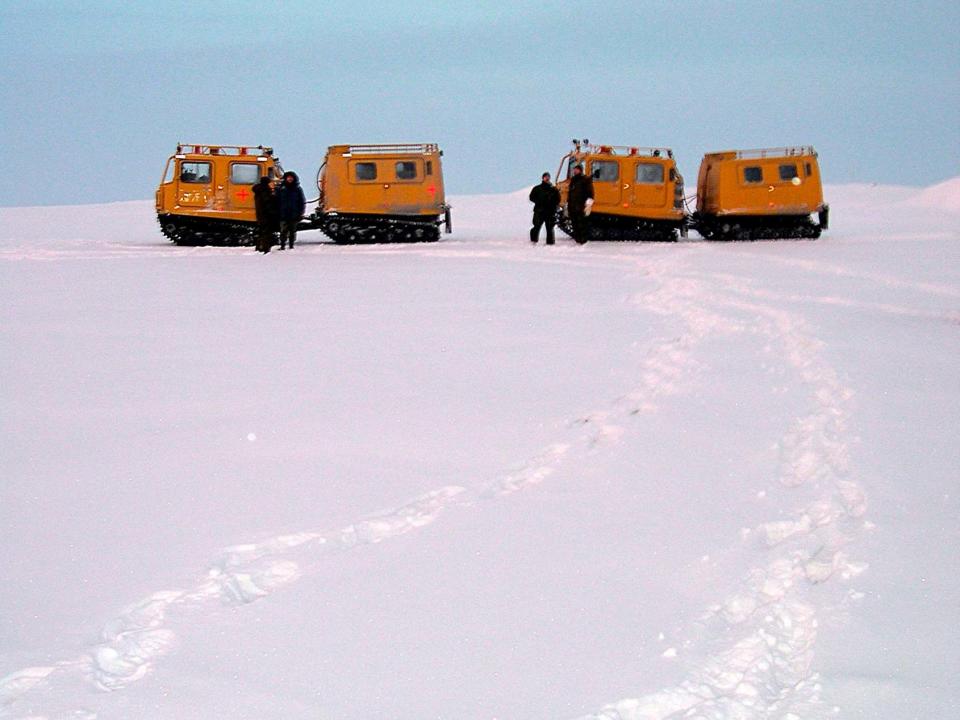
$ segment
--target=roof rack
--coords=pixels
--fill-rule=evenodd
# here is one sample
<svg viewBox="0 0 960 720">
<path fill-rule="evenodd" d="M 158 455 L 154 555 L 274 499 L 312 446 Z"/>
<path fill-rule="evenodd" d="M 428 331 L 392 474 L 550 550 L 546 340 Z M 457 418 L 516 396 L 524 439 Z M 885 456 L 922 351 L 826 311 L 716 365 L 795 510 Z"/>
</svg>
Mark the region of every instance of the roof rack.
<svg viewBox="0 0 960 720">
<path fill-rule="evenodd" d="M 576 152 L 588 154 L 605 154 L 623 156 L 647 156 L 656 157 L 665 156 L 671 158 L 673 157 L 672 149 L 664 147 L 655 147 L 633 146 L 598 144 L 593 144 L 586 141 L 574 141 Z"/>
<path fill-rule="evenodd" d="M 266 155 L 268 156 L 273 154 L 273 148 L 260 145 L 255 146 L 249 145 L 242 146 L 238 145 L 214 145 L 194 143 L 178 143 L 177 148 L 177 154 L 229 155 L 243 156 L 248 155 Z"/>
<path fill-rule="evenodd" d="M 353 145 L 346 146 L 349 154 L 365 155 L 395 153 L 410 154 L 431 154 L 439 152 L 439 148 L 437 144 L 433 143 L 403 143 L 399 144 L 375 144 Z"/>
<path fill-rule="evenodd" d="M 811 155 L 816 156 L 816 152 L 812 146 L 788 146 L 786 147 L 781 147 L 724 151 L 710 154 L 715 155 L 732 153 L 737 159 L 748 158 L 756 158 Z"/>
</svg>

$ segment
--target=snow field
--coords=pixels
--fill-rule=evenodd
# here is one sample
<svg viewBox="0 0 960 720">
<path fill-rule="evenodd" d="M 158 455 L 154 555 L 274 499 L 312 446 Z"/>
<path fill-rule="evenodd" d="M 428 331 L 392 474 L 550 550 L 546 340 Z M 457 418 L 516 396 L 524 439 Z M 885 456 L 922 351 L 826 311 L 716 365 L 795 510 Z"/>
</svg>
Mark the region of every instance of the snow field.
<svg viewBox="0 0 960 720">
<path fill-rule="evenodd" d="M 878 446 L 864 448 L 861 432 L 895 375 L 886 368 L 853 383 L 873 344 L 899 335 L 939 338 L 938 359 L 957 347 L 959 282 L 946 257 L 956 257 L 955 181 L 924 190 L 852 188 L 831 202 L 838 226 L 818 242 L 530 247 L 523 239 L 526 194 L 455 200 L 456 236 L 435 246 L 347 248 L 308 245 L 263 259 L 246 250 L 171 248 L 151 232 L 146 202 L 95 208 L 3 211 L 0 258 L 8 280 L 6 332 L 4 370 L 22 383 L 3 395 L 15 491 L 6 495 L 6 577 L 29 578 L 27 555 L 57 569 L 57 547 L 32 522 L 50 512 L 28 498 L 36 479 L 65 529 L 100 537 L 98 514 L 114 525 L 115 550 L 140 569 L 141 594 L 129 593 L 124 575 L 100 564 L 95 541 L 77 550 L 74 572 L 101 588 L 77 591 L 104 621 L 80 643 L 71 633 L 79 618 L 69 601 L 45 600 L 36 620 L 12 597 L 0 610 L 28 641 L 0 649 L 0 718 L 190 717 L 217 709 L 234 717 L 409 717 L 754 718 L 903 717 L 903 707 L 929 718 L 958 699 L 942 686 L 921 705 L 909 691 L 877 708 L 817 662 L 825 627 L 839 634 L 865 610 L 876 565 L 874 506 L 897 494 L 892 479 L 865 476 L 865 454 L 894 466 L 909 459 Z M 504 580 L 522 567 L 523 545 L 505 546 L 501 566 L 478 583 L 470 573 L 472 539 L 507 537 L 548 509 L 568 532 L 583 533 L 588 558 L 665 552 L 660 568 L 678 575 L 590 577 L 589 563 L 574 564 L 586 586 L 605 588 L 605 632 L 652 639 L 629 664 L 622 648 L 598 647 L 588 634 L 571 630 L 565 640 L 584 655 L 567 668 L 543 655 L 540 639 L 523 636 L 493 645 L 461 686 L 424 694 L 422 679 L 380 695 L 358 642 L 304 693 L 302 669 L 331 646 L 350 648 L 349 634 L 301 611 L 355 586 L 348 574 L 373 566 L 372 546 L 402 547 L 379 587 L 402 591 L 411 578 L 429 577 L 411 543 L 453 554 L 447 589 L 417 581 L 418 602 L 400 603 L 393 628 L 399 637 L 417 637 L 397 624 L 405 612 L 424 636 L 452 602 L 521 615 L 505 601 L 517 591 Z M 153 431 L 187 451 L 210 499 L 178 484 L 157 484 L 156 497 L 175 497 L 174 524 L 200 521 L 205 530 L 177 547 L 200 562 L 195 573 L 173 553 L 150 559 L 158 537 L 143 505 L 121 514 L 93 505 L 77 516 L 57 457 L 39 460 L 25 432 L 51 422 L 46 449 L 70 455 L 75 434 L 97 455 L 113 458 L 115 437 L 77 430 L 103 424 L 119 409 L 130 427 L 116 467 L 150 449 L 160 469 L 181 472 L 178 457 L 143 437 Z M 282 350 L 311 347 L 311 338 L 278 329 L 277 310 L 240 300 L 244 288 L 258 298 L 281 298 L 292 279 L 299 298 L 330 303 L 335 312 L 295 311 L 291 318 L 318 339 L 335 335 L 350 352 L 322 364 L 257 360 L 273 350 L 261 337 L 276 337 Z M 139 349 L 149 370 L 169 348 L 194 346 L 199 378 L 142 373 L 150 392 L 91 378 L 99 363 L 138 373 L 124 358 L 141 327 L 155 334 Z M 384 673 L 430 677 L 470 664 L 446 633 L 427 651 L 383 640 Z M 81 348 L 72 358 L 98 392 L 74 394 L 63 362 L 33 367 L 30 349 L 47 343 L 40 331 Z M 676 466 L 705 527 L 655 503 L 657 465 Z M 264 648 L 279 641 L 274 688 L 224 680 L 217 665 L 250 679 L 260 677 L 257 658 L 228 657 L 236 645 Z M 929 412 L 923 398 L 901 404 L 937 448 L 956 430 L 956 415 Z M 571 677 L 564 685 L 540 688 L 534 674 L 487 682 L 512 663 L 512 653 Z M 521 596 L 547 614 L 574 621 L 566 598 L 576 590 L 562 581 Z M 662 529 L 641 543 L 626 529 L 600 532 L 592 508 L 627 507 L 636 526 Z M 59 283 L 94 294 L 102 314 L 71 313 L 75 338 L 50 314 L 71 297 Z M 107 484 L 107 496 L 120 497 L 129 469 L 97 473 L 98 463 L 79 460 L 72 473 Z M 322 502 L 293 478 L 338 477 L 326 454 L 339 458 L 353 487 L 334 482 Z M 956 451 L 926 465 L 932 488 L 957 508 L 941 479 L 955 475 Z M 126 292 L 133 267 L 145 294 L 101 323 L 115 286 Z M 923 366 L 933 395 L 958 396 L 950 364 Z M 234 367 L 202 361 L 221 342 L 250 352 Z M 943 601 L 958 598 L 955 557 L 943 556 Z M 726 477 L 708 463 L 717 447 L 744 454 Z M 277 488 L 254 481 L 265 469 L 304 512 L 272 502 Z M 362 619 L 378 604 L 360 592 L 341 619 Z M 200 426 L 237 428 L 237 446 L 192 431 Z M 409 346 L 388 327 L 430 317 Z M 272 430 L 289 415 L 308 429 L 286 441 Z M 543 556 L 566 552 L 563 535 L 535 539 Z M 454 421 L 442 441 L 419 431 L 440 416 Z M 456 628 L 476 644 L 491 628 L 478 620 Z M 899 633 L 897 616 L 880 615 L 873 627 L 881 636 Z M 173 287 L 178 295 L 172 320 L 153 299 Z M 217 482 L 214 467 L 237 455 L 234 478 Z M 36 599 L 52 590 L 58 573 L 38 574 Z M 330 564 L 341 569 L 340 586 L 317 587 Z M 305 267 L 330 289 L 328 294 L 308 290 Z M 197 687 L 193 675 L 204 664 L 211 669 L 209 688 Z M 207 629 L 226 627 L 226 639 L 197 643 Z M 295 394 L 325 399 L 320 410 L 299 406 Z M 186 428 L 177 432 L 157 425 L 157 410 Z M 930 529 L 945 544 L 957 536 L 955 526 Z M 865 660 L 853 646 L 842 657 L 853 668 Z M 865 321 L 869 337 L 843 348 Z M 525 363 L 536 363 L 549 381 L 526 374 Z M 376 478 L 383 468 L 398 468 L 389 484 Z M 718 543 L 703 554 L 697 534 Z M 190 320 L 189 307 L 217 307 Z M 387 417 L 407 424 L 392 431 L 381 421 Z M 424 356 L 452 360 L 422 368 Z M 151 575 L 176 579 L 150 588 Z M 478 332 L 458 334 L 465 317 Z M 382 271 L 400 264 L 406 277 Z"/>
</svg>

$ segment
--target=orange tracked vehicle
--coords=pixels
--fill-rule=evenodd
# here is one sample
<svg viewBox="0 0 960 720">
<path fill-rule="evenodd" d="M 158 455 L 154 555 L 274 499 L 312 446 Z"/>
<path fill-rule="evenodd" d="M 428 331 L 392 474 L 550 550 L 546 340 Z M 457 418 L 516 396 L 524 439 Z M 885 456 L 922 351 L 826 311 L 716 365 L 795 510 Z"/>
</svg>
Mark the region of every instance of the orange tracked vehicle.
<svg viewBox="0 0 960 720">
<path fill-rule="evenodd" d="M 575 166 L 582 166 L 585 174 L 592 178 L 595 196 L 589 223 L 591 240 L 675 241 L 680 233 L 685 234 L 684 185 L 671 149 L 590 144 L 588 140 L 573 140 L 573 150 L 563 157 L 557 175 L 563 206 L 566 202 L 569 179 Z M 564 232 L 572 236 L 573 229 L 569 219 L 561 208 L 557 222 Z"/>
<path fill-rule="evenodd" d="M 282 174 L 282 168 L 271 147 L 252 146 L 186 144 L 181 143 L 167 161 L 163 177 L 156 193 L 156 213 L 163 234 L 178 245 L 240 245 L 253 243 L 256 227 L 256 216 L 252 187 L 263 176 L 275 178 Z"/>
<path fill-rule="evenodd" d="M 330 146 L 318 175 L 319 200 L 316 212 L 305 221 L 304 227 L 318 228 L 337 243 L 371 243 L 405 241 L 435 241 L 439 239 L 441 226 L 445 226 L 446 232 L 452 232 L 450 206 L 446 204 L 441 160 L 442 152 L 435 143 L 417 144 L 341 145 Z"/>
<path fill-rule="evenodd" d="M 697 210 L 691 217 L 691 226 L 707 239 L 732 240 L 795 238 L 816 238 L 828 227 L 829 206 L 824 203 L 817 153 L 809 146 L 749 150 L 736 150 L 710 153 L 704 156 L 699 171 L 697 189 Z M 817 223 L 811 218 L 817 215 Z"/>
</svg>

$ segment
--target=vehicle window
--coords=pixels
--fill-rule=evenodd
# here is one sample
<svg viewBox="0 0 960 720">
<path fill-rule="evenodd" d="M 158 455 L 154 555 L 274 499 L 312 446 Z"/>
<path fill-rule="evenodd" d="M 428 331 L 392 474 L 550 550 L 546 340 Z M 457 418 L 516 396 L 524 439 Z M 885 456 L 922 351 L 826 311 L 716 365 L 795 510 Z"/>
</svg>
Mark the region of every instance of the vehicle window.
<svg viewBox="0 0 960 720">
<path fill-rule="evenodd" d="M 355 166 L 355 174 L 356 180 L 361 181 L 375 180 L 377 177 L 377 167 L 375 162 L 358 162 Z"/>
<path fill-rule="evenodd" d="M 574 158 L 570 158 L 568 162 L 567 171 L 567 178 L 572 177 L 573 173 L 573 169 L 578 165 L 580 161 Z"/>
<path fill-rule="evenodd" d="M 759 183 L 763 181 L 762 172 L 762 168 L 758 166 L 743 167 L 744 181 L 747 183 Z"/>
<path fill-rule="evenodd" d="M 403 180 L 415 179 L 417 176 L 417 171 L 416 162 L 412 161 L 397 161 L 395 164 L 396 179 Z"/>
<path fill-rule="evenodd" d="M 788 181 L 798 176 L 796 164 L 790 164 L 783 164 L 779 165 L 779 176 L 781 180 Z"/>
<path fill-rule="evenodd" d="M 656 184 L 664 182 L 664 166 L 658 163 L 639 163 L 636 168 L 636 176 L 635 181 L 638 183 Z"/>
<path fill-rule="evenodd" d="M 809 177 L 812 173 L 811 163 L 805 163 L 805 168 L 806 176 L 808 176 Z"/>
<path fill-rule="evenodd" d="M 230 181 L 233 184 L 254 184 L 258 182 L 260 173 L 259 166 L 255 163 L 233 163 L 231 166 Z"/>
<path fill-rule="evenodd" d="M 211 163 L 207 162 L 181 162 L 180 181 L 187 183 L 209 183 L 211 179 Z"/>
<path fill-rule="evenodd" d="M 425 163 L 425 174 L 429 176 L 433 174 L 432 171 L 432 160 L 427 160 Z"/>
<path fill-rule="evenodd" d="M 615 161 L 598 161 L 596 160 L 591 163 L 591 171 L 593 179 L 602 182 L 607 182 L 616 181 L 619 176 L 619 163 Z"/>
</svg>

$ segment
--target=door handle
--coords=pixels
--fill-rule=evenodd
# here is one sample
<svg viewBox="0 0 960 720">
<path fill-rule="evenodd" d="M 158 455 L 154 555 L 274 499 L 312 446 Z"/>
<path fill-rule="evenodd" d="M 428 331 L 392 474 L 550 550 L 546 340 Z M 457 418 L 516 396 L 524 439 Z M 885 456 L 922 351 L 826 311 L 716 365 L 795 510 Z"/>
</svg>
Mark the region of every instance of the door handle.
<svg viewBox="0 0 960 720">
<path fill-rule="evenodd" d="M 623 187 L 624 191 L 626 189 L 629 189 L 630 185 L 628 184 L 624 184 Z"/>
</svg>

